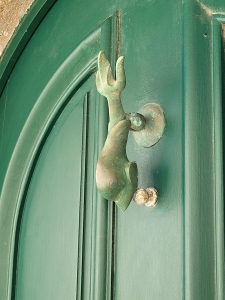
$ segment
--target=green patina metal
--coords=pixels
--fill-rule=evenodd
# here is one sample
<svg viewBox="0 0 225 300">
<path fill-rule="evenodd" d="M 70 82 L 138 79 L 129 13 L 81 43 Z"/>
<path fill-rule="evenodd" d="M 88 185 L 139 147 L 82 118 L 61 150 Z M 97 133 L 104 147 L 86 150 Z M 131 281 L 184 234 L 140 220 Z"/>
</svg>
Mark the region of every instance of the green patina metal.
<svg viewBox="0 0 225 300">
<path fill-rule="evenodd" d="M 123 212 L 128 206 L 137 188 L 138 177 L 137 176 L 137 166 L 135 162 L 129 162 L 126 153 L 126 146 L 128 135 L 131 125 L 131 121 L 127 119 L 121 102 L 120 95 L 126 84 L 124 68 L 124 57 L 119 57 L 116 64 L 116 80 L 114 79 L 110 65 L 106 57 L 104 52 L 100 52 L 98 58 L 98 71 L 96 77 L 96 83 L 98 92 L 107 98 L 109 109 L 109 118 L 108 135 L 105 144 L 98 160 L 96 172 L 96 181 L 98 189 L 101 194 L 105 199 L 114 201 Z"/>
<path fill-rule="evenodd" d="M 128 161 L 126 153 L 126 146 L 129 130 L 133 131 L 136 142 L 143 147 L 149 147 L 155 144 L 162 136 L 165 126 L 165 120 L 163 111 L 159 105 L 155 103 L 149 103 L 140 109 L 138 113 L 125 113 L 121 102 L 120 95 L 125 87 L 126 83 L 124 67 L 124 56 L 119 57 L 116 64 L 116 81 L 112 74 L 112 70 L 104 52 L 100 52 L 98 58 L 98 71 L 96 77 L 96 84 L 98 92 L 107 98 L 109 110 L 109 117 L 108 136 L 98 161 L 96 173 L 96 180 L 97 186 L 101 194 L 105 199 L 115 201 L 118 206 L 123 210 L 127 208 L 137 188 L 137 168 L 136 163 Z"/>
</svg>

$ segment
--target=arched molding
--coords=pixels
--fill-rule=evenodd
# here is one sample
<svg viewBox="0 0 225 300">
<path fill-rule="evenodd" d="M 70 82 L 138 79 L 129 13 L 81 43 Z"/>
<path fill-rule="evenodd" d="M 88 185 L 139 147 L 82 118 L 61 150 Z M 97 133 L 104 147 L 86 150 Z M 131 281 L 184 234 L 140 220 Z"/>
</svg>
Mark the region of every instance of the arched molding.
<svg viewBox="0 0 225 300">
<path fill-rule="evenodd" d="M 7 171 L 3 185 L 0 206 L 0 267 L 1 271 L 0 290 L 0 298 L 10 300 L 11 296 L 14 253 L 16 239 L 16 233 L 18 225 L 18 217 L 25 190 L 35 164 L 40 148 L 43 144 L 51 125 L 68 102 L 72 95 L 77 92 L 82 85 L 89 79 L 96 69 L 97 57 L 100 47 L 101 28 L 97 30 L 86 38 L 62 64 L 55 73 L 37 100 L 22 130 L 13 152 Z"/>
</svg>

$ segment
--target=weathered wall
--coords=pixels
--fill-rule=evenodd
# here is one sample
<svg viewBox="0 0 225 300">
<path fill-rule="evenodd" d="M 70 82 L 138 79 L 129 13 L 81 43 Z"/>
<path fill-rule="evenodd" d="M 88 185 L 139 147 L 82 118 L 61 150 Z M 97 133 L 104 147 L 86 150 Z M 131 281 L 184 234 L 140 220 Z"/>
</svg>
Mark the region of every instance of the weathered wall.
<svg viewBox="0 0 225 300">
<path fill-rule="evenodd" d="M 3 52 L 7 45 L 20 21 L 20 19 L 24 16 L 31 5 L 35 0 L 0 0 L 0 57 L 2 56 Z"/>
</svg>

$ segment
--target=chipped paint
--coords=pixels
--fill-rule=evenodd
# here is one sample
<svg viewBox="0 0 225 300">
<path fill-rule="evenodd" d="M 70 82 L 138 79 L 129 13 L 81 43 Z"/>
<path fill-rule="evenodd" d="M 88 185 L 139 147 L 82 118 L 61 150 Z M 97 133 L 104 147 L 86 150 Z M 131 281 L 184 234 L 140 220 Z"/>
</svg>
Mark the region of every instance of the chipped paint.
<svg viewBox="0 0 225 300">
<path fill-rule="evenodd" d="M 212 16 L 213 12 L 212 10 L 199 1 L 197 1 L 202 9 L 203 9 L 208 16 Z"/>
<path fill-rule="evenodd" d="M 211 9 L 198 0 L 197 1 L 197 2 L 204 12 L 210 17 L 213 15 L 225 15 L 224 11 L 214 10 Z"/>
</svg>

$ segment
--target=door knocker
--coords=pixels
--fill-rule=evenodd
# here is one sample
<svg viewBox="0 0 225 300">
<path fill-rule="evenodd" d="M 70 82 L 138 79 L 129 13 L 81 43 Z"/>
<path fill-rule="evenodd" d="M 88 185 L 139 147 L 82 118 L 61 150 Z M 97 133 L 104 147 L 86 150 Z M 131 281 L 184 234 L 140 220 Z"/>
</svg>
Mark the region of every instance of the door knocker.
<svg viewBox="0 0 225 300">
<path fill-rule="evenodd" d="M 157 199 L 157 191 L 153 188 L 141 189 L 137 189 L 138 183 L 138 172 L 136 163 L 128 160 L 126 153 L 126 145 L 129 131 L 133 132 L 136 142 L 143 147 L 152 147 L 162 136 L 165 125 L 165 120 L 163 111 L 159 105 L 155 103 L 150 103 L 145 105 L 136 113 L 125 113 L 121 101 L 120 95 L 126 85 L 126 81 L 124 67 L 124 56 L 119 57 L 116 63 L 116 79 L 114 79 L 110 65 L 106 58 L 105 53 L 101 51 L 98 57 L 98 70 L 96 76 L 96 84 L 98 92 L 108 99 L 109 114 L 108 135 L 97 163 L 96 174 L 96 182 L 98 190 L 105 199 L 115 201 L 118 207 L 124 211 L 128 206 L 133 198 L 138 205 L 144 204 L 149 207 L 155 206 Z"/>
</svg>

